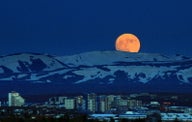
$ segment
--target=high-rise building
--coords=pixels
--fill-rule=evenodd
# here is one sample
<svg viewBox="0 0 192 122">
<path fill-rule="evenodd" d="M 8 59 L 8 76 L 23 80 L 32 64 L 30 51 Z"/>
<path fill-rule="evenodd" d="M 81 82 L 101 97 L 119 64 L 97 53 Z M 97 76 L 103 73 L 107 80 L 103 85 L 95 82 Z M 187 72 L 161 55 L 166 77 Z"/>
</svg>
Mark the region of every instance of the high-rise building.
<svg viewBox="0 0 192 122">
<path fill-rule="evenodd" d="M 86 103 L 83 96 L 77 96 L 76 99 L 76 109 L 82 111 L 82 110 L 86 110 Z"/>
<path fill-rule="evenodd" d="M 64 104 L 66 98 L 67 100 L 67 97 L 65 96 L 59 96 L 58 99 L 58 104 Z"/>
<path fill-rule="evenodd" d="M 94 113 L 97 111 L 97 95 L 93 93 L 89 94 L 88 93 L 87 100 L 87 110 Z"/>
<path fill-rule="evenodd" d="M 68 98 L 64 100 L 64 103 L 65 109 L 75 109 L 75 99 L 72 98 Z"/>
<path fill-rule="evenodd" d="M 19 95 L 21 94 L 18 93 L 13 91 L 10 93 L 8 93 L 8 105 L 11 106 L 21 106 L 25 104 L 25 101 L 23 97 Z"/>
<path fill-rule="evenodd" d="M 83 96 L 77 96 L 76 99 L 76 103 L 81 105 L 83 102 Z"/>
<path fill-rule="evenodd" d="M 107 108 L 107 99 L 105 95 L 102 95 L 98 96 L 98 111 L 103 113 L 106 112 Z"/>
<path fill-rule="evenodd" d="M 107 98 L 107 102 L 106 109 L 109 110 L 113 107 L 114 100 L 116 96 L 114 95 L 108 95 Z"/>
</svg>

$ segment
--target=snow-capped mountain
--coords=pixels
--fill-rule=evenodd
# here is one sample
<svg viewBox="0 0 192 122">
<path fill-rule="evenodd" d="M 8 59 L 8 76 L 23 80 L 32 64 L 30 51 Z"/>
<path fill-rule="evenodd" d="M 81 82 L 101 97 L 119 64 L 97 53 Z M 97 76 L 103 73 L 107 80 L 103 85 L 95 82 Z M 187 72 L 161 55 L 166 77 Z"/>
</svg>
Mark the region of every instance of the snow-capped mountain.
<svg viewBox="0 0 192 122">
<path fill-rule="evenodd" d="M 0 86 L 1 88 L 0 92 L 9 92 L 13 90 L 23 92 L 27 94 L 61 93 L 88 92 L 188 92 L 192 93 L 192 58 L 186 57 L 181 55 L 171 56 L 166 56 L 158 54 L 140 53 L 130 53 L 115 51 L 97 51 L 93 52 L 89 52 L 70 56 L 65 56 L 59 57 L 47 55 L 30 53 L 23 53 L 5 56 L 0 57 Z"/>
</svg>

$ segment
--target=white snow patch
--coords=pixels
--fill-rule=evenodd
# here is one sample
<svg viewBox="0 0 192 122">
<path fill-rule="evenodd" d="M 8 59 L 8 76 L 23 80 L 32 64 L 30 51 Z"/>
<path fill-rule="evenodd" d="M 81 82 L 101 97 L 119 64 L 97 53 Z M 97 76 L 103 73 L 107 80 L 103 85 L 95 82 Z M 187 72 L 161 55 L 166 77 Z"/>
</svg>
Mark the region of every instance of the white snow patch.
<svg viewBox="0 0 192 122">
<path fill-rule="evenodd" d="M 64 75 L 63 78 L 64 79 L 72 78 L 74 76 L 70 75 Z"/>
<path fill-rule="evenodd" d="M 182 81 L 186 83 L 187 83 L 191 82 L 187 79 L 190 78 L 192 78 L 192 67 L 187 69 L 181 70 L 177 73 L 177 78 Z M 179 78 L 180 74 L 181 75 L 183 79 Z"/>
<path fill-rule="evenodd" d="M 19 78 L 23 78 L 27 76 L 29 74 L 20 74 L 16 77 Z"/>
<path fill-rule="evenodd" d="M 78 75 L 84 76 L 84 79 L 80 80 L 74 83 L 80 83 L 84 82 L 88 80 L 91 80 L 97 78 L 101 78 L 101 79 L 107 76 L 108 74 L 109 76 L 109 73 L 100 69 L 93 67 L 95 68 L 87 68 L 72 72 Z"/>
</svg>

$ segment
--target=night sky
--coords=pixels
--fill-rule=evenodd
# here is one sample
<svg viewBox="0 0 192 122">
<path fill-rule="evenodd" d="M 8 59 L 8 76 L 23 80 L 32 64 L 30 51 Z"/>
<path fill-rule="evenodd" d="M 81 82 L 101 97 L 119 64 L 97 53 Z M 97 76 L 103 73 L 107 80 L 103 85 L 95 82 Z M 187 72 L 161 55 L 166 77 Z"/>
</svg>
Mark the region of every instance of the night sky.
<svg viewBox="0 0 192 122">
<path fill-rule="evenodd" d="M 132 33 L 138 36 L 141 42 L 141 53 L 158 53 L 170 55 L 181 54 L 189 56 L 192 56 L 192 0 L 21 0 L 0 0 L 0 55 L 4 55 L 21 52 L 27 52 L 46 53 L 54 55 L 68 55 L 90 51 L 115 50 L 114 45 L 116 38 L 123 33 Z"/>
</svg>

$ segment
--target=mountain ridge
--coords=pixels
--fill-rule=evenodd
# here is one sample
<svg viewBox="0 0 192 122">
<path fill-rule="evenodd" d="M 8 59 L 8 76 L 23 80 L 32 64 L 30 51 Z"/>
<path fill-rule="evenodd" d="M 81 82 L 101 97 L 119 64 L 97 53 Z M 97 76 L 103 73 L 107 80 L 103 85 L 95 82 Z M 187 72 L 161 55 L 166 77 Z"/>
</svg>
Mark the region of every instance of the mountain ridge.
<svg viewBox="0 0 192 122">
<path fill-rule="evenodd" d="M 0 92 L 4 93 L 12 91 L 12 90 L 19 91 L 29 94 L 63 93 L 74 92 L 135 92 L 137 91 L 142 92 L 178 92 L 178 90 L 179 89 L 184 89 L 179 92 L 185 92 L 192 93 L 192 58 L 181 55 L 171 56 L 167 56 L 159 54 L 139 53 L 130 53 L 115 51 L 93 51 L 70 56 L 53 56 L 45 54 L 33 53 L 19 53 L 0 57 L 0 87 L 7 87 L 0 90 Z M 33 87 L 33 90 L 28 89 Z M 50 92 L 49 89 L 54 89 Z"/>
</svg>

